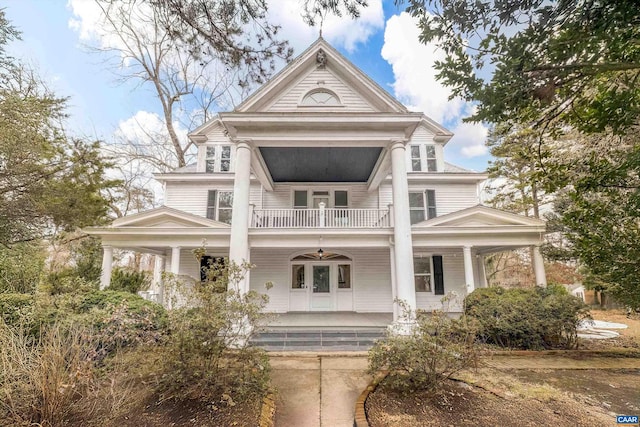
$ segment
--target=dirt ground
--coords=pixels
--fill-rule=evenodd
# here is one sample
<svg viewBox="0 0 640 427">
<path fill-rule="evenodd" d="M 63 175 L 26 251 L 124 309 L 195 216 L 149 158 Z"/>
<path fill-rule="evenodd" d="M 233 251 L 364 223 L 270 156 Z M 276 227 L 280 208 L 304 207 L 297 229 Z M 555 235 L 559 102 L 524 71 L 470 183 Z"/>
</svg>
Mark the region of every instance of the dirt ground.
<svg viewBox="0 0 640 427">
<path fill-rule="evenodd" d="M 425 393 L 418 393 L 402 396 L 390 391 L 383 383 L 367 398 L 366 409 L 370 424 L 375 427 L 452 426 L 595 426 L 616 426 L 614 415 L 628 414 L 635 415 L 640 414 L 640 369 L 609 369 L 605 370 L 579 369 L 532 370 L 528 369 L 482 369 L 476 372 L 468 372 L 460 375 L 459 381 L 450 381 L 443 392 L 435 397 Z M 618 330 L 620 337 L 607 340 L 581 340 L 580 349 L 603 350 L 612 350 L 617 348 L 640 349 L 640 316 L 634 315 L 629 318 L 623 310 L 596 310 L 592 311 L 593 319 L 626 324 L 629 328 Z"/>
<path fill-rule="evenodd" d="M 425 393 L 416 393 L 404 396 L 397 394 L 385 387 L 384 382 L 368 398 L 366 404 L 367 415 L 371 425 L 376 427 L 451 426 L 477 426 L 481 427 L 508 426 L 602 426 L 615 425 L 615 414 L 637 414 L 640 410 L 640 393 L 637 386 L 640 381 L 640 371 L 559 370 L 543 371 L 518 370 L 509 372 L 489 369 L 473 374 L 464 374 L 465 382 L 451 380 L 443 392 L 435 397 Z"/>
</svg>

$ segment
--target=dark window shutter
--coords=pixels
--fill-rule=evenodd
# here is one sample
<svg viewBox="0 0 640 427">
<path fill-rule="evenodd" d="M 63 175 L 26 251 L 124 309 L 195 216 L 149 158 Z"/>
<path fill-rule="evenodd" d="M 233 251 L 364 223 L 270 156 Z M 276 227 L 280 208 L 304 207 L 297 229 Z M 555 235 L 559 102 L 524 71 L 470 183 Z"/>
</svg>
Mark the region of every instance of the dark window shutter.
<svg viewBox="0 0 640 427">
<path fill-rule="evenodd" d="M 434 257 L 433 255 L 434 279 L 435 291 L 435 295 L 445 295 L 444 288 L 443 263 L 443 256 L 436 255 Z"/>
<path fill-rule="evenodd" d="M 207 206 L 206 217 L 209 219 L 215 220 L 216 218 L 216 203 L 217 191 L 215 190 L 209 190 L 208 193 Z"/>
</svg>

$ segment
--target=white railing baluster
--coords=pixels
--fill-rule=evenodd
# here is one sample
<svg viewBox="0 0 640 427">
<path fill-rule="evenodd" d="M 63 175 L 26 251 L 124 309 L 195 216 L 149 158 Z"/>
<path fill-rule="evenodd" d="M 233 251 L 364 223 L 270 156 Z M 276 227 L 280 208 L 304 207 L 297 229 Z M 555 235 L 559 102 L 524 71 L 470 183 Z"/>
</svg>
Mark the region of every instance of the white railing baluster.
<svg viewBox="0 0 640 427">
<path fill-rule="evenodd" d="M 390 209 L 361 209 L 327 208 L 317 209 L 253 209 L 250 223 L 252 228 L 384 228 L 392 226 L 392 219 Z"/>
</svg>

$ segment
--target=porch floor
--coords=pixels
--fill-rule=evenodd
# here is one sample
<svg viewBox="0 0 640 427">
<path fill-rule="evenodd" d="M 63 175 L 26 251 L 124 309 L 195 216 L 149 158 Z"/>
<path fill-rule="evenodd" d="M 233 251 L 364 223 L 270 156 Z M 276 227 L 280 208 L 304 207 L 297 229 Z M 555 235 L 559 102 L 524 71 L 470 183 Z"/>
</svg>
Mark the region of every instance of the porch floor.
<svg viewBox="0 0 640 427">
<path fill-rule="evenodd" d="M 286 313 L 276 314 L 274 319 L 267 324 L 266 328 L 271 330 L 278 329 L 310 329 L 333 330 L 356 329 L 372 329 L 385 328 L 393 322 L 393 313 L 366 313 L 344 312 L 290 312 Z"/>
</svg>

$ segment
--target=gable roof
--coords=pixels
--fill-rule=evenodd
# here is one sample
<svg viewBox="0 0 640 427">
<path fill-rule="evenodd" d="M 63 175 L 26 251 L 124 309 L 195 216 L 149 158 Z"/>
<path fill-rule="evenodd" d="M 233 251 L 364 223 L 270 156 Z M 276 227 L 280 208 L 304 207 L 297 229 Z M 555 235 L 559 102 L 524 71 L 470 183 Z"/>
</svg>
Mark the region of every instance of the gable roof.
<svg viewBox="0 0 640 427">
<path fill-rule="evenodd" d="M 165 206 L 158 208 L 120 218 L 114 220 L 111 227 L 139 227 L 162 228 L 174 228 L 178 227 L 183 228 L 198 227 L 231 228 L 228 224 L 213 220 Z"/>
<path fill-rule="evenodd" d="M 341 54 L 321 37 L 309 47 L 251 95 L 235 108 L 234 112 L 253 112 L 260 111 L 268 101 L 272 99 L 289 88 L 291 83 L 306 72 L 316 67 L 316 55 L 321 48 L 326 55 L 328 66 L 373 106 L 380 112 L 408 112 L 407 108 Z"/>
<path fill-rule="evenodd" d="M 545 227 L 546 223 L 542 220 L 512 213 L 481 205 L 476 206 L 417 223 L 412 227 L 475 227 L 498 226 L 524 226 Z"/>
</svg>

